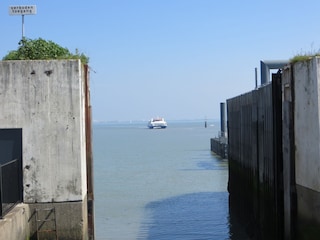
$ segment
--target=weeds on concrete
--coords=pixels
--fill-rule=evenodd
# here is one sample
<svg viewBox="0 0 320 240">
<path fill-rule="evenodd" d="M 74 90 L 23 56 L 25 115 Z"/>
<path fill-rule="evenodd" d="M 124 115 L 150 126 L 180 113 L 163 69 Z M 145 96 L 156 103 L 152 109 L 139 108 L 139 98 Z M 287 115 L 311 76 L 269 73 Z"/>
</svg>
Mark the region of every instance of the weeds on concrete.
<svg viewBox="0 0 320 240">
<path fill-rule="evenodd" d="M 313 58 L 314 57 L 320 56 L 320 49 L 318 50 L 314 50 L 313 48 L 308 52 L 302 52 L 302 51 L 292 58 L 290 59 L 290 63 L 294 64 L 294 63 L 298 62 L 307 61 Z"/>
</svg>

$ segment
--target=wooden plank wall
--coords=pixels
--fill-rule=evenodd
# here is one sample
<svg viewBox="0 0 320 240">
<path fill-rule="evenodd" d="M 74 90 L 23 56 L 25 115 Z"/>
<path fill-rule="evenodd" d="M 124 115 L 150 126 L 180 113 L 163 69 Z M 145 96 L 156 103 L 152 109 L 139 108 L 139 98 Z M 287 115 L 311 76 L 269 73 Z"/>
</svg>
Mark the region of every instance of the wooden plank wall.
<svg viewBox="0 0 320 240">
<path fill-rule="evenodd" d="M 228 188 L 230 195 L 231 210 L 234 210 L 246 225 L 248 234 L 261 239 L 281 239 L 282 235 L 282 206 L 283 202 L 279 196 L 283 190 L 281 186 L 282 173 L 281 164 L 282 160 L 277 153 L 279 149 L 276 144 L 280 143 L 275 139 L 281 139 L 281 134 L 276 128 L 281 120 L 281 104 L 275 104 L 279 99 L 279 93 L 281 98 L 281 76 L 279 80 L 248 93 L 239 96 L 231 99 L 227 100 L 228 138 L 229 179 Z"/>
</svg>

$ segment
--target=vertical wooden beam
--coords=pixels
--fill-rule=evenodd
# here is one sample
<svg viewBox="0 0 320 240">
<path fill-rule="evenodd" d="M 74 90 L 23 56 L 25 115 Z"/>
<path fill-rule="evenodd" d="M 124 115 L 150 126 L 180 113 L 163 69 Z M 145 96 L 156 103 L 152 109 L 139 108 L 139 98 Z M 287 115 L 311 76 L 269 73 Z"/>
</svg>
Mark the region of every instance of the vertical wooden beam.
<svg viewBox="0 0 320 240">
<path fill-rule="evenodd" d="M 85 89 L 85 125 L 86 143 L 86 147 L 87 181 L 87 190 L 88 222 L 88 231 L 89 239 L 95 239 L 94 232 L 94 196 L 93 165 L 92 142 L 92 114 L 90 100 L 89 76 L 89 69 L 88 65 L 84 65 L 84 73 L 85 77 L 84 81 Z"/>
<path fill-rule="evenodd" d="M 295 205 L 293 189 L 294 189 L 294 168 L 295 170 L 294 161 L 294 120 L 293 115 L 294 93 L 292 69 L 291 67 L 286 67 L 283 71 L 282 83 L 283 99 L 283 128 L 282 132 L 283 140 L 283 174 L 284 196 L 284 239 L 289 240 L 294 236 L 294 213 Z"/>
</svg>

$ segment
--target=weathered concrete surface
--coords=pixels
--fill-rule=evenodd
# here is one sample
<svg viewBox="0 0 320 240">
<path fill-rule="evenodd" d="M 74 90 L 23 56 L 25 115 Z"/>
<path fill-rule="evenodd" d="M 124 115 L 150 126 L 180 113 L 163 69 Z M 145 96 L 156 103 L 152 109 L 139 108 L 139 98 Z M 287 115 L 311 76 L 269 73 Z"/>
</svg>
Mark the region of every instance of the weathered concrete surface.
<svg viewBox="0 0 320 240">
<path fill-rule="evenodd" d="M 295 153 L 296 175 L 296 183 L 304 187 L 309 188 L 320 193 L 320 143 L 320 117 L 319 113 L 320 89 L 319 83 L 320 79 L 320 58 L 314 58 L 311 60 L 297 63 L 293 66 L 294 76 L 294 103 L 294 123 L 295 141 L 296 149 Z"/>
<path fill-rule="evenodd" d="M 296 231 L 298 236 L 300 236 L 296 238 L 299 239 L 318 240 L 320 236 L 320 193 L 304 187 L 297 185 L 297 211 L 298 209 L 297 217 L 297 221 L 296 225 L 297 229 Z"/>
<path fill-rule="evenodd" d="M 297 239 L 319 239 L 320 233 L 320 143 L 320 83 L 320 58 L 314 56 L 311 60 L 297 63 L 292 66 L 293 70 L 294 92 L 294 135 L 295 173 L 296 185 L 297 207 Z"/>
<path fill-rule="evenodd" d="M 31 215 L 29 219 L 30 229 L 30 233 L 31 239 L 37 239 L 36 222 L 35 209 L 43 209 L 50 208 L 54 207 L 56 212 L 56 224 L 57 235 L 59 240 L 82 239 L 89 239 L 87 231 L 88 226 L 87 223 L 87 205 L 85 200 L 83 201 L 74 202 L 54 203 L 29 204 L 30 210 Z M 54 230 L 53 222 L 46 222 L 39 230 L 49 229 Z M 52 239 L 55 239 L 55 232 L 49 232 L 51 233 L 46 233 L 46 237 L 52 237 Z M 48 212 L 42 212 L 42 217 L 39 213 L 39 216 L 44 220 L 44 215 Z M 40 233 L 40 237 L 45 236 Z M 54 216 L 49 216 L 50 219 Z"/>
<path fill-rule="evenodd" d="M 29 219 L 30 215 L 29 206 L 26 204 L 19 204 L 13 208 L 4 218 L 0 220 L 0 239 L 28 239 L 30 235 L 29 234 Z"/>
<path fill-rule="evenodd" d="M 23 162 L 24 202 L 29 203 L 41 202 L 82 201 L 87 192 L 86 183 L 86 162 L 84 126 L 84 106 L 83 71 L 79 60 L 61 60 L 57 61 L 0 61 L 0 113 L 0 128 L 23 128 Z"/>
<path fill-rule="evenodd" d="M 41 226 L 40 230 L 46 229 L 57 230 L 57 235 L 59 240 L 82 239 L 89 239 L 86 231 L 87 227 L 86 215 L 87 209 L 86 201 L 80 201 L 78 202 L 50 203 L 36 204 L 19 204 L 12 209 L 9 213 L 5 215 L 4 219 L 0 219 L 0 239 L 37 239 L 37 230 L 35 209 L 55 208 L 56 214 L 56 220 L 57 226 L 55 228 L 51 225 L 54 223 L 49 221 Z M 55 239 L 55 232 L 50 232 L 45 235 L 38 234 L 45 239 Z M 52 219 L 53 216 L 48 216 L 48 219 Z M 42 220 L 44 216 L 39 215 Z M 43 212 L 43 214 L 47 214 L 47 212 Z"/>
<path fill-rule="evenodd" d="M 49 203 L 57 208 L 57 229 L 59 233 L 59 239 L 88 239 L 87 181 L 86 163 L 85 106 L 85 71 L 80 60 L 52 60 L 48 61 L 0 61 L 0 128 L 22 128 L 22 136 L 23 194 L 23 202 L 40 207 Z M 34 225 L 31 225 L 31 231 L 34 236 Z M 25 239 L 23 238 L 0 238 L 1 239 Z M 29 221 L 33 220 L 35 215 L 31 215 Z"/>
</svg>

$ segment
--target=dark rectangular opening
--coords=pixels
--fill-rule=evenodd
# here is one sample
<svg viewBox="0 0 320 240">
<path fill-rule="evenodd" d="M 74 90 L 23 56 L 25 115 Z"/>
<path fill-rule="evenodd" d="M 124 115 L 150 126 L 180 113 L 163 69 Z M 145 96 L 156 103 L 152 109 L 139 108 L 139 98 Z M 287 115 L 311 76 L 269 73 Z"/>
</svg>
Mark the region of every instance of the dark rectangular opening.
<svg viewBox="0 0 320 240">
<path fill-rule="evenodd" d="M 22 201 L 22 162 L 22 129 L 0 129 L 0 201 L 1 205 L 0 210 L 0 217 L 2 217 L 17 203 Z"/>
</svg>

